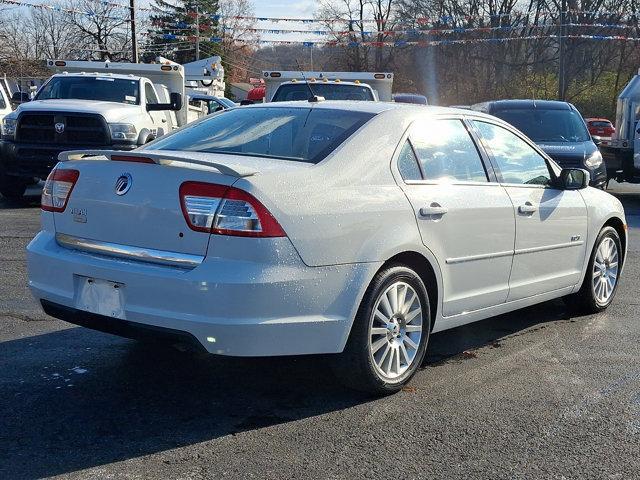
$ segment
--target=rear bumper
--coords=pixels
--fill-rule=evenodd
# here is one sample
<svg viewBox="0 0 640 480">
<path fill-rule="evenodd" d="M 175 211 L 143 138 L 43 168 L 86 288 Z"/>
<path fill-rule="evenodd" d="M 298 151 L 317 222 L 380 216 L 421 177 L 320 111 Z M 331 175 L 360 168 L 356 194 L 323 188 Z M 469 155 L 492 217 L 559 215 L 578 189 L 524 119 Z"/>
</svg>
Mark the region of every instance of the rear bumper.
<svg viewBox="0 0 640 480">
<path fill-rule="evenodd" d="M 54 234 L 43 230 L 34 238 L 27 248 L 30 289 L 49 314 L 72 323 L 125 336 L 132 336 L 131 331 L 156 327 L 192 337 L 210 353 L 235 356 L 262 356 L 337 353 L 344 349 L 356 311 L 366 287 L 380 265 L 376 263 L 370 263 L 323 267 L 308 267 L 303 264 L 287 238 L 277 239 L 281 258 L 265 263 L 236 259 L 206 257 L 202 264 L 191 270 L 126 260 L 70 250 L 57 244 Z M 124 320 L 82 312 L 78 307 L 79 286 L 84 277 L 100 279 L 123 284 Z"/>
<path fill-rule="evenodd" d="M 170 344 L 177 344 L 186 345 L 196 350 L 204 351 L 203 346 L 194 336 L 186 332 L 167 328 L 148 325 L 91 313 L 58 304 L 45 300 L 41 300 L 41 304 L 45 313 L 53 317 L 76 325 L 127 338 L 158 341 Z"/>
<path fill-rule="evenodd" d="M 2 164 L 2 170 L 9 175 L 21 177 L 35 177 L 45 179 L 58 161 L 58 157 L 59 153 L 69 150 L 94 150 L 98 149 L 121 150 L 127 151 L 137 148 L 138 144 L 118 144 L 99 146 L 94 145 L 90 146 L 77 145 L 37 144 L 18 143 L 8 140 L 0 140 L 0 161 Z"/>
</svg>

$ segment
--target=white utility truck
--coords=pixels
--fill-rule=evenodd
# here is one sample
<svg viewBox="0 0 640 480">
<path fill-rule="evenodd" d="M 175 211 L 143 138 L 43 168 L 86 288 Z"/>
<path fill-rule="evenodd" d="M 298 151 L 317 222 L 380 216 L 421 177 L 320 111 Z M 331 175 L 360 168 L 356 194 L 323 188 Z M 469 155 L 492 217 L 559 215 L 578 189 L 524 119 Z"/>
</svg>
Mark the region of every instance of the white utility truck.
<svg viewBox="0 0 640 480">
<path fill-rule="evenodd" d="M 188 102 L 184 101 L 185 91 L 184 67 L 173 63 L 143 64 L 79 61 L 48 60 L 47 65 L 56 72 L 38 91 L 32 100 L 22 104 L 2 119 L 2 139 L 0 143 L 0 193 L 5 197 L 14 199 L 22 196 L 27 185 L 37 179 L 44 179 L 56 163 L 59 153 L 66 150 L 101 149 L 132 150 L 188 122 Z"/>
<path fill-rule="evenodd" d="M 0 77 L 0 122 L 7 115 L 12 112 L 11 99 L 11 90 L 6 75 L 4 77 Z"/>
<path fill-rule="evenodd" d="M 638 123 L 640 119 L 640 69 L 622 91 L 618 97 L 617 101 L 615 127 L 616 131 L 609 145 L 600 145 L 600 149 L 607 168 L 608 178 L 619 182 L 640 183 L 640 123 Z"/>
<path fill-rule="evenodd" d="M 224 81 L 224 70 L 221 57 L 217 56 L 213 56 L 208 58 L 197 60 L 183 65 L 185 74 L 185 81 L 188 95 L 193 93 L 208 95 L 218 97 L 224 97 L 226 85 Z"/>
<path fill-rule="evenodd" d="M 392 101 L 393 73 L 355 72 L 282 71 L 262 71 L 266 87 L 265 102 L 307 100 L 315 96 L 331 100 Z"/>
</svg>

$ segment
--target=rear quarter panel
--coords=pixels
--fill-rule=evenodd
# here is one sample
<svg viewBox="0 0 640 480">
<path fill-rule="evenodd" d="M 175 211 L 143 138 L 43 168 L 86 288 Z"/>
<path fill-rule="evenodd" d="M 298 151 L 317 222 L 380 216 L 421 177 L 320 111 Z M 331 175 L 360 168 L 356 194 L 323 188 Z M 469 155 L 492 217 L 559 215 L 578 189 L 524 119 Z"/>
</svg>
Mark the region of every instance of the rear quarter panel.
<svg viewBox="0 0 640 480">
<path fill-rule="evenodd" d="M 401 112 L 389 111 L 378 115 L 321 163 L 303 171 L 283 174 L 264 174 L 239 180 L 235 186 L 251 192 L 267 206 L 282 226 L 305 263 L 310 266 L 319 266 L 351 263 L 384 261 L 405 246 L 419 246 L 421 242 L 414 214 L 406 197 L 391 175 L 391 160 L 398 143 L 410 121 Z"/>
</svg>

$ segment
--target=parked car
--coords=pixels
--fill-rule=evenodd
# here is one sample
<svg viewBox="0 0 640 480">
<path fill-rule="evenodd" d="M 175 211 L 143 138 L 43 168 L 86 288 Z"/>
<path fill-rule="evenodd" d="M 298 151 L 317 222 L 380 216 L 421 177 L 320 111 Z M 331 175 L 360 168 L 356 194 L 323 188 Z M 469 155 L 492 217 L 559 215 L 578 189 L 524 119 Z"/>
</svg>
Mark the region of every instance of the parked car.
<svg viewBox="0 0 640 480">
<path fill-rule="evenodd" d="M 600 312 L 613 300 L 627 250 L 626 222 L 621 202 L 605 192 L 588 187 L 589 174 L 581 168 L 562 169 L 522 133 L 502 120 L 474 111 L 374 102 L 318 102 L 265 103 L 213 114 L 132 152 L 65 152 L 47 180 L 42 197 L 42 229 L 28 246 L 29 287 L 49 315 L 75 324 L 128 337 L 157 336 L 193 345 L 215 354 L 241 356 L 332 354 L 336 374 L 352 387 L 379 394 L 397 391 L 410 379 L 423 361 L 430 334 L 559 297 L 584 312 Z"/>
<path fill-rule="evenodd" d="M 615 128 L 610 120 L 602 118 L 587 118 L 585 119 L 590 135 L 595 139 L 602 142 L 608 143 L 612 138 L 615 133 Z"/>
<path fill-rule="evenodd" d="M 428 100 L 426 96 L 418 94 L 402 93 L 398 93 L 393 95 L 393 101 L 399 103 L 404 103 L 424 105 L 428 105 Z"/>
<path fill-rule="evenodd" d="M 562 167 L 584 168 L 589 171 L 591 178 L 591 185 L 598 188 L 605 188 L 607 181 L 607 171 L 601 153 L 591 137 L 584 120 L 576 108 L 571 103 L 556 101 L 528 100 L 500 100 L 473 105 L 474 109 L 497 116 L 516 127 L 537 144 Z"/>
<path fill-rule="evenodd" d="M 208 114 L 235 107 L 237 106 L 234 102 L 226 98 L 203 94 L 196 92 L 189 92 L 188 99 L 189 105 L 201 108 L 205 114 Z"/>
</svg>

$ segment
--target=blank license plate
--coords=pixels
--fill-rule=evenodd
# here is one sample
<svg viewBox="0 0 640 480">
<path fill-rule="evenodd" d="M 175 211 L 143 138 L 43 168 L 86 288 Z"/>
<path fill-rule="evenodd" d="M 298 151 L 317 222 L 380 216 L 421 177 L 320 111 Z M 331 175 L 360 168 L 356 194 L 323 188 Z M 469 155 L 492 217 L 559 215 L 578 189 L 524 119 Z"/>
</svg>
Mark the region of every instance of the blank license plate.
<svg viewBox="0 0 640 480">
<path fill-rule="evenodd" d="M 123 319 L 125 318 L 124 307 L 124 284 L 95 278 L 79 277 L 76 304 L 76 308 L 93 313 L 106 316 Z"/>
</svg>

